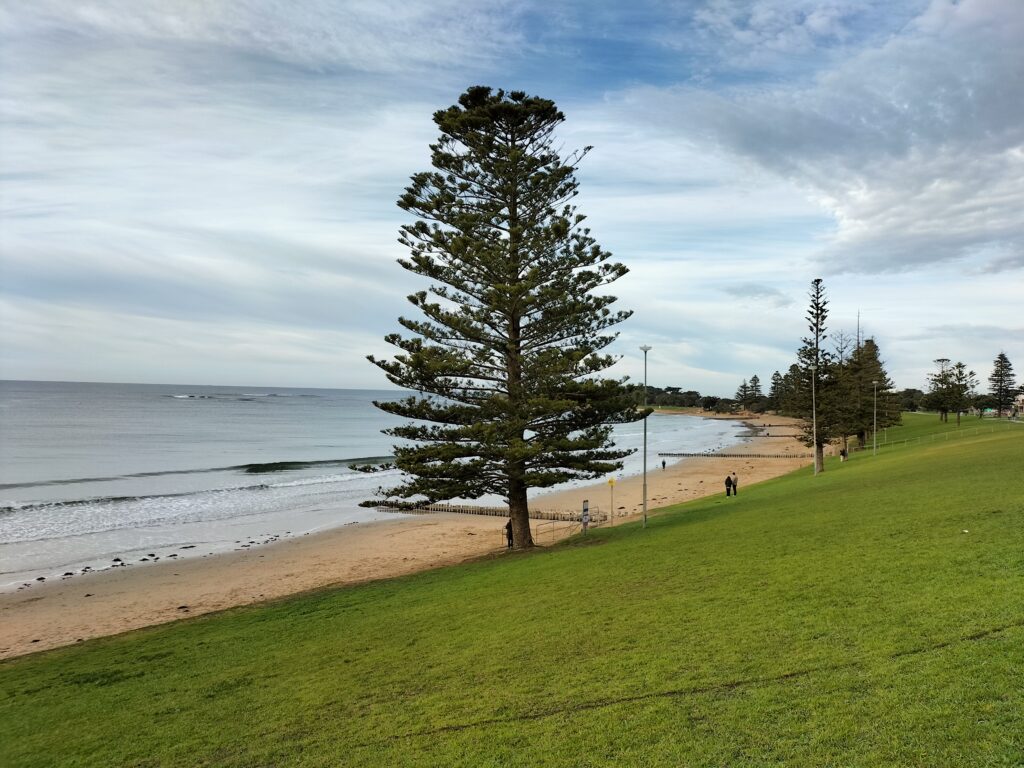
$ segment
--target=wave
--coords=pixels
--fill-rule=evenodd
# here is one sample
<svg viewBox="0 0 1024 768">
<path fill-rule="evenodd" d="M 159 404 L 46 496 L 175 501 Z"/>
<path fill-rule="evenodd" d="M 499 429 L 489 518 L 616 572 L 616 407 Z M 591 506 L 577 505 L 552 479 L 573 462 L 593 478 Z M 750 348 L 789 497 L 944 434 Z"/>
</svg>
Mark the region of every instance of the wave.
<svg viewBox="0 0 1024 768">
<path fill-rule="evenodd" d="M 0 506 L 0 515 L 37 510 L 79 507 L 90 505 L 101 505 L 120 504 L 133 502 L 247 492 L 267 491 L 272 489 L 359 482 L 367 479 L 363 473 L 350 472 L 343 474 L 335 474 L 271 483 L 267 483 L 172 493 L 91 497 L 82 499 L 41 502 Z"/>
<path fill-rule="evenodd" d="M 320 398 L 320 395 L 305 393 L 183 393 L 179 394 L 163 395 L 166 397 L 177 399 L 234 400 L 251 400 L 254 398 Z"/>
<path fill-rule="evenodd" d="M 247 474 L 259 474 L 334 466 L 349 468 L 353 465 L 376 464 L 388 463 L 394 461 L 394 456 L 371 456 L 321 460 L 304 460 L 265 462 L 207 468 L 142 472 L 113 476 L 60 479 L 19 483 L 0 484 L 0 490 L 116 481 L 126 479 L 199 474 L 219 472 L 241 472 Z"/>
</svg>

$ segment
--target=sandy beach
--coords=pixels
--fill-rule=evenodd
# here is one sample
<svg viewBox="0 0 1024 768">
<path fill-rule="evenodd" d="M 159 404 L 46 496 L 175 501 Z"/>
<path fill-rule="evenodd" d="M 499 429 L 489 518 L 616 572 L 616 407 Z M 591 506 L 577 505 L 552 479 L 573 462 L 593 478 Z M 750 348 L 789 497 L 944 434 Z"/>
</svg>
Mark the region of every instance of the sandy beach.
<svg viewBox="0 0 1024 768">
<path fill-rule="evenodd" d="M 0 659 L 247 604 L 256 603 L 327 586 L 357 584 L 504 553 L 503 517 L 441 513 L 352 525 L 229 553 L 108 570 L 35 585 L 20 591 L 0 594 Z M 658 457 L 650 456 L 648 478 L 649 514 L 657 514 L 657 509 L 723 491 L 724 475 L 737 472 L 741 492 L 749 485 L 778 476 L 810 463 L 806 449 L 793 437 L 796 421 L 775 416 L 743 418 L 751 427 L 751 439 L 711 458 L 671 459 L 663 471 Z M 633 476 L 615 482 L 613 503 L 607 482 L 538 497 L 534 505 L 538 509 L 579 510 L 586 498 L 596 519 L 613 506 L 617 525 L 642 511 L 642 477 Z M 534 523 L 536 543 L 546 546 L 571 531 L 569 524 Z M 749 458 L 743 454 L 781 454 L 793 458 Z"/>
</svg>

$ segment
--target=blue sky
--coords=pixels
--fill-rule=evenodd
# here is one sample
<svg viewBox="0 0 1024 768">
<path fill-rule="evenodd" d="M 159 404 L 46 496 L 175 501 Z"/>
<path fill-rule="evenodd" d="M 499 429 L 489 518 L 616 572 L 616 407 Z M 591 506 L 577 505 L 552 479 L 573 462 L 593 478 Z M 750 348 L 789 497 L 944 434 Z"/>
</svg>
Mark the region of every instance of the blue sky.
<svg viewBox="0 0 1024 768">
<path fill-rule="evenodd" d="M 568 118 L 558 135 L 566 150 L 594 145 L 579 171 L 579 205 L 599 242 L 632 271 L 614 286 L 622 307 L 635 310 L 612 350 L 623 357 L 612 373 L 642 377 L 641 344 L 650 344 L 649 382 L 730 395 L 742 379 L 787 369 L 800 342 L 811 279 L 823 277 L 831 299 L 831 329 L 874 335 L 898 387 L 923 387 L 934 358 L 961 359 L 986 379 L 1000 350 L 1024 371 L 1024 7 L 1018 0 L 907 1 L 792 0 L 425 2 L 223 2 L 122 0 L 70 2 L 0 3 L 0 378 L 340 387 L 386 386 L 365 354 L 388 355 L 383 337 L 409 309 L 403 297 L 426 286 L 396 265 L 398 226 L 409 219 L 394 204 L 412 174 L 428 167 L 428 144 L 437 136 L 430 116 L 475 83 L 526 91 L 555 100 Z"/>
</svg>

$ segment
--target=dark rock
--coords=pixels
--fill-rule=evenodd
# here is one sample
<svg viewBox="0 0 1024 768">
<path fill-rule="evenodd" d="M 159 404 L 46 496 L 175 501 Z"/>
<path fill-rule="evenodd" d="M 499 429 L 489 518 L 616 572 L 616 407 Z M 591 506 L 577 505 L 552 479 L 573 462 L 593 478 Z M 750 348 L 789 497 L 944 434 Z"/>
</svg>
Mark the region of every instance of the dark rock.
<svg viewBox="0 0 1024 768">
<path fill-rule="evenodd" d="M 142 557 L 144 558 L 140 558 L 140 562 L 148 562 L 150 558 L 146 557 Z"/>
<path fill-rule="evenodd" d="M 72 572 L 66 572 L 62 575 L 66 577 L 70 576 L 72 576 L 75 574 Z"/>
<path fill-rule="evenodd" d="M 118 557 L 114 557 L 116 558 L 113 558 L 112 562 L 117 563 L 123 562 L 122 561 L 122 559 Z"/>
<path fill-rule="evenodd" d="M 195 548 L 195 545 L 185 545 L 180 548 L 184 550 L 186 549 L 190 549 Z"/>
<path fill-rule="evenodd" d="M 86 597 L 92 597 L 93 595 L 93 593 L 87 593 L 83 596 Z"/>
<path fill-rule="evenodd" d="M 181 605 L 176 609 L 179 610 L 187 611 L 189 610 L 189 606 L 185 605 Z"/>
<path fill-rule="evenodd" d="M 37 643 L 41 641 L 38 639 L 34 639 L 30 642 L 33 643 Z"/>
<path fill-rule="evenodd" d="M 36 581 L 41 582 L 46 580 L 45 577 L 44 577 L 41 576 L 36 578 Z"/>
</svg>

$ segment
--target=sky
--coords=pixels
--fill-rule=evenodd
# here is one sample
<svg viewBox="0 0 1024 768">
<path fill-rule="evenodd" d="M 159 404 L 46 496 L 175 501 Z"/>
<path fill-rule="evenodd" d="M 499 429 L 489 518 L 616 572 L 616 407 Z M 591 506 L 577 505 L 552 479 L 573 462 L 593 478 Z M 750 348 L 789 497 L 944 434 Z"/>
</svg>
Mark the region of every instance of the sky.
<svg viewBox="0 0 1024 768">
<path fill-rule="evenodd" d="M 0 378 L 380 389 L 391 386 L 365 356 L 393 353 L 383 339 L 411 309 L 404 297 L 428 285 L 399 266 L 398 228 L 413 219 L 394 205 L 413 173 L 429 169 L 429 144 L 438 137 L 431 117 L 474 84 L 527 92 L 554 100 L 567 118 L 557 133 L 560 148 L 595 147 L 578 169 L 578 205 L 599 244 L 631 271 L 613 286 L 617 308 L 634 311 L 609 350 L 621 358 L 608 374 L 643 381 L 642 345 L 649 345 L 648 383 L 730 396 L 742 380 L 788 369 L 805 334 L 810 281 L 822 277 L 830 301 L 829 332 L 875 338 L 895 387 L 924 388 L 936 357 L 965 362 L 985 382 L 1000 351 L 1024 374 L 1024 8 L 1020 0 L 512 0 L 235 0 L 0 1 Z"/>
</svg>

